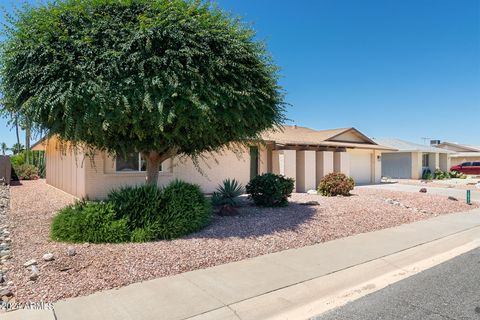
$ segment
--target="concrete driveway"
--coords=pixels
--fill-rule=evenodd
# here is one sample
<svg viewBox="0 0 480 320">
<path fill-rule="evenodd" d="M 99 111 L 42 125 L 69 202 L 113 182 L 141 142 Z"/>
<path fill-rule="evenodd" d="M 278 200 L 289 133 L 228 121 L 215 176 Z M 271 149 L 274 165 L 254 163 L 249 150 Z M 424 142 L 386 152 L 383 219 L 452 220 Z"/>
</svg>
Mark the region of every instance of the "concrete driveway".
<svg viewBox="0 0 480 320">
<path fill-rule="evenodd" d="M 418 192 L 422 188 L 426 188 L 428 193 L 446 196 L 451 196 L 455 197 L 460 200 L 466 201 L 466 190 L 450 188 L 430 187 L 427 185 L 423 186 L 415 185 L 409 185 L 394 183 L 385 183 L 381 184 L 369 185 L 362 186 L 358 186 L 355 188 L 368 188 L 388 190 L 394 191 L 405 192 Z M 471 200 L 480 202 L 480 191 L 476 189 L 472 189 L 471 194 Z"/>
</svg>

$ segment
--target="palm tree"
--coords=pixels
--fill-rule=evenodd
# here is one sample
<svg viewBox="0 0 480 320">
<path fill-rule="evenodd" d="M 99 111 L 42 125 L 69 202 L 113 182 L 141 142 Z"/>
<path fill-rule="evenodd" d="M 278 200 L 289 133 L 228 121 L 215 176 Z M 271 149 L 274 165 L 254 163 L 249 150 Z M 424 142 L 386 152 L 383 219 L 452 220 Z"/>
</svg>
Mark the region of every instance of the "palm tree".
<svg viewBox="0 0 480 320">
<path fill-rule="evenodd" d="M 7 144 L 4 142 L 3 141 L 0 145 L 0 148 L 3 156 L 5 156 L 6 152 L 8 149 Z"/>
</svg>

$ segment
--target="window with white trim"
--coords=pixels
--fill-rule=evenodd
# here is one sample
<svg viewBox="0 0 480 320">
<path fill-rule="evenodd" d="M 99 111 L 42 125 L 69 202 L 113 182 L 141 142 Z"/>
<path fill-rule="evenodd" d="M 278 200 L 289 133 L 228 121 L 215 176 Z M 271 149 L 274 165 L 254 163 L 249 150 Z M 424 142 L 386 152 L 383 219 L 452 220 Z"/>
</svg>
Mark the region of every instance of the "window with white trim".
<svg viewBox="0 0 480 320">
<path fill-rule="evenodd" d="M 116 172 L 146 172 L 146 162 L 143 156 L 139 153 L 135 152 L 131 152 L 124 155 L 118 155 L 115 160 L 115 164 Z M 163 170 L 163 163 L 161 163 L 159 171 L 162 172 Z"/>
</svg>

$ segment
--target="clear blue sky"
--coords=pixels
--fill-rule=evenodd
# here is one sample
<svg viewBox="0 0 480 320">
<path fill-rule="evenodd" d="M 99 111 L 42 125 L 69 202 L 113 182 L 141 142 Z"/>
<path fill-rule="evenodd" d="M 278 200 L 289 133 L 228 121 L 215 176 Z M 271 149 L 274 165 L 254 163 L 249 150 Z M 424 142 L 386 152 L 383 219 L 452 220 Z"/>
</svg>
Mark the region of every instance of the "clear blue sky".
<svg viewBox="0 0 480 320">
<path fill-rule="evenodd" d="M 295 124 L 320 129 L 354 126 L 371 137 L 397 137 L 421 143 L 423 137 L 480 145 L 480 0 L 474 0 L 327 0 L 217 0 L 220 6 L 244 17 L 246 21 L 253 23 L 259 38 L 265 40 L 275 61 L 282 69 L 281 83 L 287 93 L 287 100 L 291 105 L 288 110 L 288 116 Z M 14 132 L 7 129 L 4 121 L 0 121 L 0 142 L 14 143 Z M 3 5 L 8 5 L 11 0 L 0 0 Z"/>
</svg>

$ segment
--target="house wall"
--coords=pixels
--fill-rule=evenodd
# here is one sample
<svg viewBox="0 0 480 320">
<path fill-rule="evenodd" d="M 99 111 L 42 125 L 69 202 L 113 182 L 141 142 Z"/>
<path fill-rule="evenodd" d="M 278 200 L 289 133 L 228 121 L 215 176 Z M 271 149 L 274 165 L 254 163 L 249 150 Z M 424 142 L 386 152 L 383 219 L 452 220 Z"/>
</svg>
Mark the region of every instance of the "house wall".
<svg viewBox="0 0 480 320">
<path fill-rule="evenodd" d="M 400 152 L 396 153 L 383 153 L 381 163 L 382 161 L 381 175 L 385 177 L 398 178 L 403 179 L 407 179 L 412 178 L 412 153 L 404 152 Z"/>
<path fill-rule="evenodd" d="M 166 160 L 163 164 L 163 171 L 159 173 L 158 184 L 160 187 L 166 185 L 174 179 L 178 179 L 199 185 L 204 193 L 210 193 L 214 191 L 223 180 L 228 178 L 235 179 L 245 186 L 250 180 L 250 156 L 248 150 L 242 150 L 238 152 L 227 151 L 199 160 L 199 171 L 190 158 L 177 158 Z M 139 172 L 115 172 L 115 159 L 103 153 L 100 153 L 95 156 L 95 161 L 86 165 L 86 193 L 90 199 L 100 199 L 105 198 L 110 191 L 116 188 L 127 185 L 140 185 L 145 183 L 145 173 Z M 259 173 L 265 172 L 267 166 L 266 151 L 260 148 L 259 156 L 260 160 L 259 165 Z"/>
<path fill-rule="evenodd" d="M 476 162 L 480 161 L 480 157 L 478 156 L 474 157 L 451 157 L 450 159 L 451 163 L 450 167 L 462 164 L 464 162 Z"/>
<path fill-rule="evenodd" d="M 86 167 L 90 160 L 79 150 L 76 152 L 70 149 L 70 145 L 65 145 L 63 150 L 56 139 L 51 139 L 46 146 L 46 182 L 51 185 L 66 192 L 81 198 L 86 196 Z"/>
<path fill-rule="evenodd" d="M 439 165 L 441 170 L 444 171 L 449 171 L 451 167 L 451 161 L 449 156 L 448 155 L 448 154 L 443 153 L 439 155 Z"/>
</svg>

